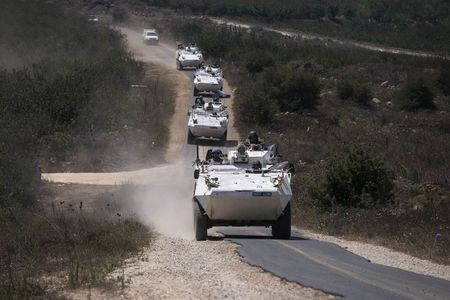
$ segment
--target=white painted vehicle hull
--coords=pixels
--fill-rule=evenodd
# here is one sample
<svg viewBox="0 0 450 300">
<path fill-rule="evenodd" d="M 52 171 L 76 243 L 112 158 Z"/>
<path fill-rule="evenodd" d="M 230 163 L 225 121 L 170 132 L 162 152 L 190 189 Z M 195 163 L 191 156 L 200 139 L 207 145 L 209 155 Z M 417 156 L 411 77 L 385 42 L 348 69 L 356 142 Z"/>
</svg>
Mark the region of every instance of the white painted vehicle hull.
<svg viewBox="0 0 450 300">
<path fill-rule="evenodd" d="M 194 59 L 196 60 L 178 60 L 181 66 L 181 67 L 186 68 L 196 68 L 201 64 L 202 60 L 198 59 Z"/>
<path fill-rule="evenodd" d="M 223 137 L 224 134 L 227 129 L 228 128 L 224 127 L 220 126 L 220 127 L 204 125 L 195 124 L 195 126 L 189 126 L 189 129 L 193 136 L 198 137 L 215 138 L 219 138 Z"/>
<path fill-rule="evenodd" d="M 200 92 L 214 92 L 218 91 L 222 89 L 222 84 L 220 84 L 216 82 L 217 83 L 194 83 L 194 87 Z"/>
<path fill-rule="evenodd" d="M 157 39 L 144 39 L 144 42 L 148 44 L 158 44 L 159 40 Z"/>
<path fill-rule="evenodd" d="M 227 192 L 221 191 L 215 195 L 213 190 L 209 196 L 196 196 L 211 221 L 217 221 L 273 221 L 277 220 L 290 200 L 291 195 L 282 195 L 275 191 L 272 193 L 276 195 L 270 197 L 258 196 L 253 196 L 251 191 L 238 192 L 234 191 Z"/>
</svg>

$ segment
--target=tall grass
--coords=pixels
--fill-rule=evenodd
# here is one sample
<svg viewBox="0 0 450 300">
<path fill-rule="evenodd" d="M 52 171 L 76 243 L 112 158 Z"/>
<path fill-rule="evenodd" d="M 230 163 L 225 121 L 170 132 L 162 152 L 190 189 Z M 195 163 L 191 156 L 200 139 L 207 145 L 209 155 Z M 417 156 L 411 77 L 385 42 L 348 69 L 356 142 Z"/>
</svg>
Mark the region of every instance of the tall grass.
<svg viewBox="0 0 450 300">
<path fill-rule="evenodd" d="M 124 259 L 140 253 L 141 249 L 149 243 L 151 235 L 147 228 L 137 222 L 132 214 L 121 207 L 120 203 L 132 196 L 127 187 L 120 189 L 108 190 L 91 199 L 85 199 L 78 201 L 66 194 L 65 200 L 59 200 L 47 192 L 42 197 L 46 200 L 26 210 L 7 210 L 0 219 L 0 281 L 0 297 L 7 299 L 20 299 L 36 297 L 48 297 L 52 295 L 47 286 L 45 278 L 52 278 L 56 282 L 62 281 L 62 287 L 67 286 L 74 288 L 82 286 L 91 286 L 109 284 L 119 289 L 127 279 L 111 276 L 111 272 L 122 266 Z M 54 192 L 61 193 L 54 187 L 49 188 Z M 78 185 L 77 189 L 90 189 Z"/>
<path fill-rule="evenodd" d="M 146 66 L 136 60 L 129 54 L 121 34 L 103 25 L 90 23 L 85 16 L 51 2 L 6 0 L 0 3 L 0 110 L 0 201 L 0 207 L 32 201 L 33 188 L 39 179 L 33 172 L 38 164 L 46 171 L 74 170 L 78 171 L 111 170 L 127 167 L 135 167 L 162 159 L 167 133 L 167 125 L 164 121 L 172 112 L 173 95 L 169 86 L 160 74 L 146 74 Z M 130 87 L 134 84 L 143 84 L 151 87 L 144 92 L 137 92 Z"/>
</svg>

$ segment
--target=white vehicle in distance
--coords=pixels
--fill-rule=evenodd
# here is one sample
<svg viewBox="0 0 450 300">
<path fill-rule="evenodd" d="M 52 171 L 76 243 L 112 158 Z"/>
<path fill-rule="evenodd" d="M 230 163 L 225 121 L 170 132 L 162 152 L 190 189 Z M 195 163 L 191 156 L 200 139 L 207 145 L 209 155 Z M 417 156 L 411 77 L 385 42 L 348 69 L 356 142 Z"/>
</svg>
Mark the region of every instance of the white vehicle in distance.
<svg viewBox="0 0 450 300">
<path fill-rule="evenodd" d="M 159 40 L 159 37 L 155 29 L 144 29 L 143 32 L 142 37 L 143 35 L 143 41 L 148 44 L 158 44 Z"/>
<path fill-rule="evenodd" d="M 188 127 L 188 144 L 194 143 L 197 138 L 214 139 L 227 140 L 228 119 L 228 115 L 223 104 L 217 101 L 212 101 L 206 104 L 201 97 L 196 97 L 196 103 L 189 112 Z"/>
<path fill-rule="evenodd" d="M 88 21 L 95 23 L 99 22 L 99 17 L 95 15 L 89 15 L 88 17 Z"/>
<path fill-rule="evenodd" d="M 191 44 L 191 45 L 186 47 L 182 44 L 178 43 L 176 54 L 176 65 L 178 70 L 182 70 L 185 68 L 196 68 L 200 67 L 203 61 L 203 56 L 201 52 L 195 44 Z"/>
<path fill-rule="evenodd" d="M 291 185 L 291 175 L 293 171 L 293 165 L 286 162 L 280 162 L 276 146 L 272 145 L 265 147 L 261 145 L 246 145 L 240 144 L 236 150 L 229 151 L 227 155 L 223 155 L 220 149 L 209 149 L 204 160 L 200 161 L 197 154 L 196 166 L 194 172 L 195 183 L 193 195 L 194 224 L 196 240 L 207 240 L 207 229 L 216 226 L 259 226 L 272 227 L 272 234 L 274 238 L 283 239 L 290 239 L 291 233 L 291 214 L 290 201 L 292 197 Z"/>
<path fill-rule="evenodd" d="M 223 91 L 223 73 L 221 69 L 217 66 L 212 67 L 211 65 L 206 67 L 202 67 L 197 70 L 194 75 L 194 91 L 193 93 L 195 97 L 200 93 L 208 92 L 211 93 L 215 93 L 219 91 Z"/>
</svg>

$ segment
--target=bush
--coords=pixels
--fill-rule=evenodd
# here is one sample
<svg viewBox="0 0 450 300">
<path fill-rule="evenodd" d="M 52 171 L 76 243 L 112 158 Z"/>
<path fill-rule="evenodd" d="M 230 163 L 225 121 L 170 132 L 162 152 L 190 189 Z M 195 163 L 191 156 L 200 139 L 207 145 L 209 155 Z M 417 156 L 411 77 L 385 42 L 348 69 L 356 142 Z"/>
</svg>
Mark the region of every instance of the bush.
<svg viewBox="0 0 450 300">
<path fill-rule="evenodd" d="M 340 99 L 345 100 L 350 100 L 358 104 L 363 105 L 368 105 L 370 100 L 372 97 L 372 92 L 370 88 L 367 84 L 360 81 L 350 81 L 344 80 L 346 81 L 340 81 L 337 86 L 338 95 Z"/>
<path fill-rule="evenodd" d="M 281 111 L 297 112 L 303 109 L 313 109 L 317 104 L 321 88 L 319 80 L 316 76 L 308 72 L 292 70 L 286 70 L 284 69 L 274 74 L 273 77 L 267 79 L 267 85 L 271 84 L 271 97 L 277 100 Z"/>
<path fill-rule="evenodd" d="M 257 52 L 252 52 L 247 59 L 246 65 L 246 70 L 251 74 L 253 74 L 261 72 L 267 67 L 273 67 L 275 64 L 273 59 L 268 53 L 261 51 Z"/>
<path fill-rule="evenodd" d="M 248 86 L 242 88 L 236 97 L 235 111 L 238 122 L 245 125 L 267 125 L 272 122 L 277 111 L 275 103 L 267 95 L 264 91 L 262 84 L 255 83 L 255 84 Z"/>
<path fill-rule="evenodd" d="M 309 194 L 312 199 L 318 203 L 320 207 L 327 209 L 333 208 L 337 206 L 347 207 L 368 208 L 377 206 L 387 203 L 392 197 L 394 175 L 384 164 L 382 160 L 371 152 L 358 145 L 347 150 L 344 156 L 333 155 L 327 158 L 325 164 L 325 170 L 319 179 L 317 184 L 312 183 L 309 189 Z"/>
<path fill-rule="evenodd" d="M 434 99 L 434 95 L 430 88 L 426 83 L 424 79 L 420 77 L 416 78 L 408 78 L 408 79 L 405 85 L 400 91 L 397 97 L 398 104 L 399 108 L 411 111 L 415 111 L 421 109 L 435 109 Z"/>
</svg>

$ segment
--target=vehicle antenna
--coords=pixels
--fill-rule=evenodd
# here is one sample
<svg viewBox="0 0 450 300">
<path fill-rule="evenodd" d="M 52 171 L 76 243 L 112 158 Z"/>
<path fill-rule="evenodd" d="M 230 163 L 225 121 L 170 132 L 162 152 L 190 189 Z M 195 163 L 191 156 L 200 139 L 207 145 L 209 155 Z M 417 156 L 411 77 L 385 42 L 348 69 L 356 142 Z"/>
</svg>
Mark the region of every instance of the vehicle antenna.
<svg viewBox="0 0 450 300">
<path fill-rule="evenodd" d="M 199 158 L 199 146 L 200 145 L 196 144 L 196 161 L 199 162 L 200 161 Z"/>
</svg>

